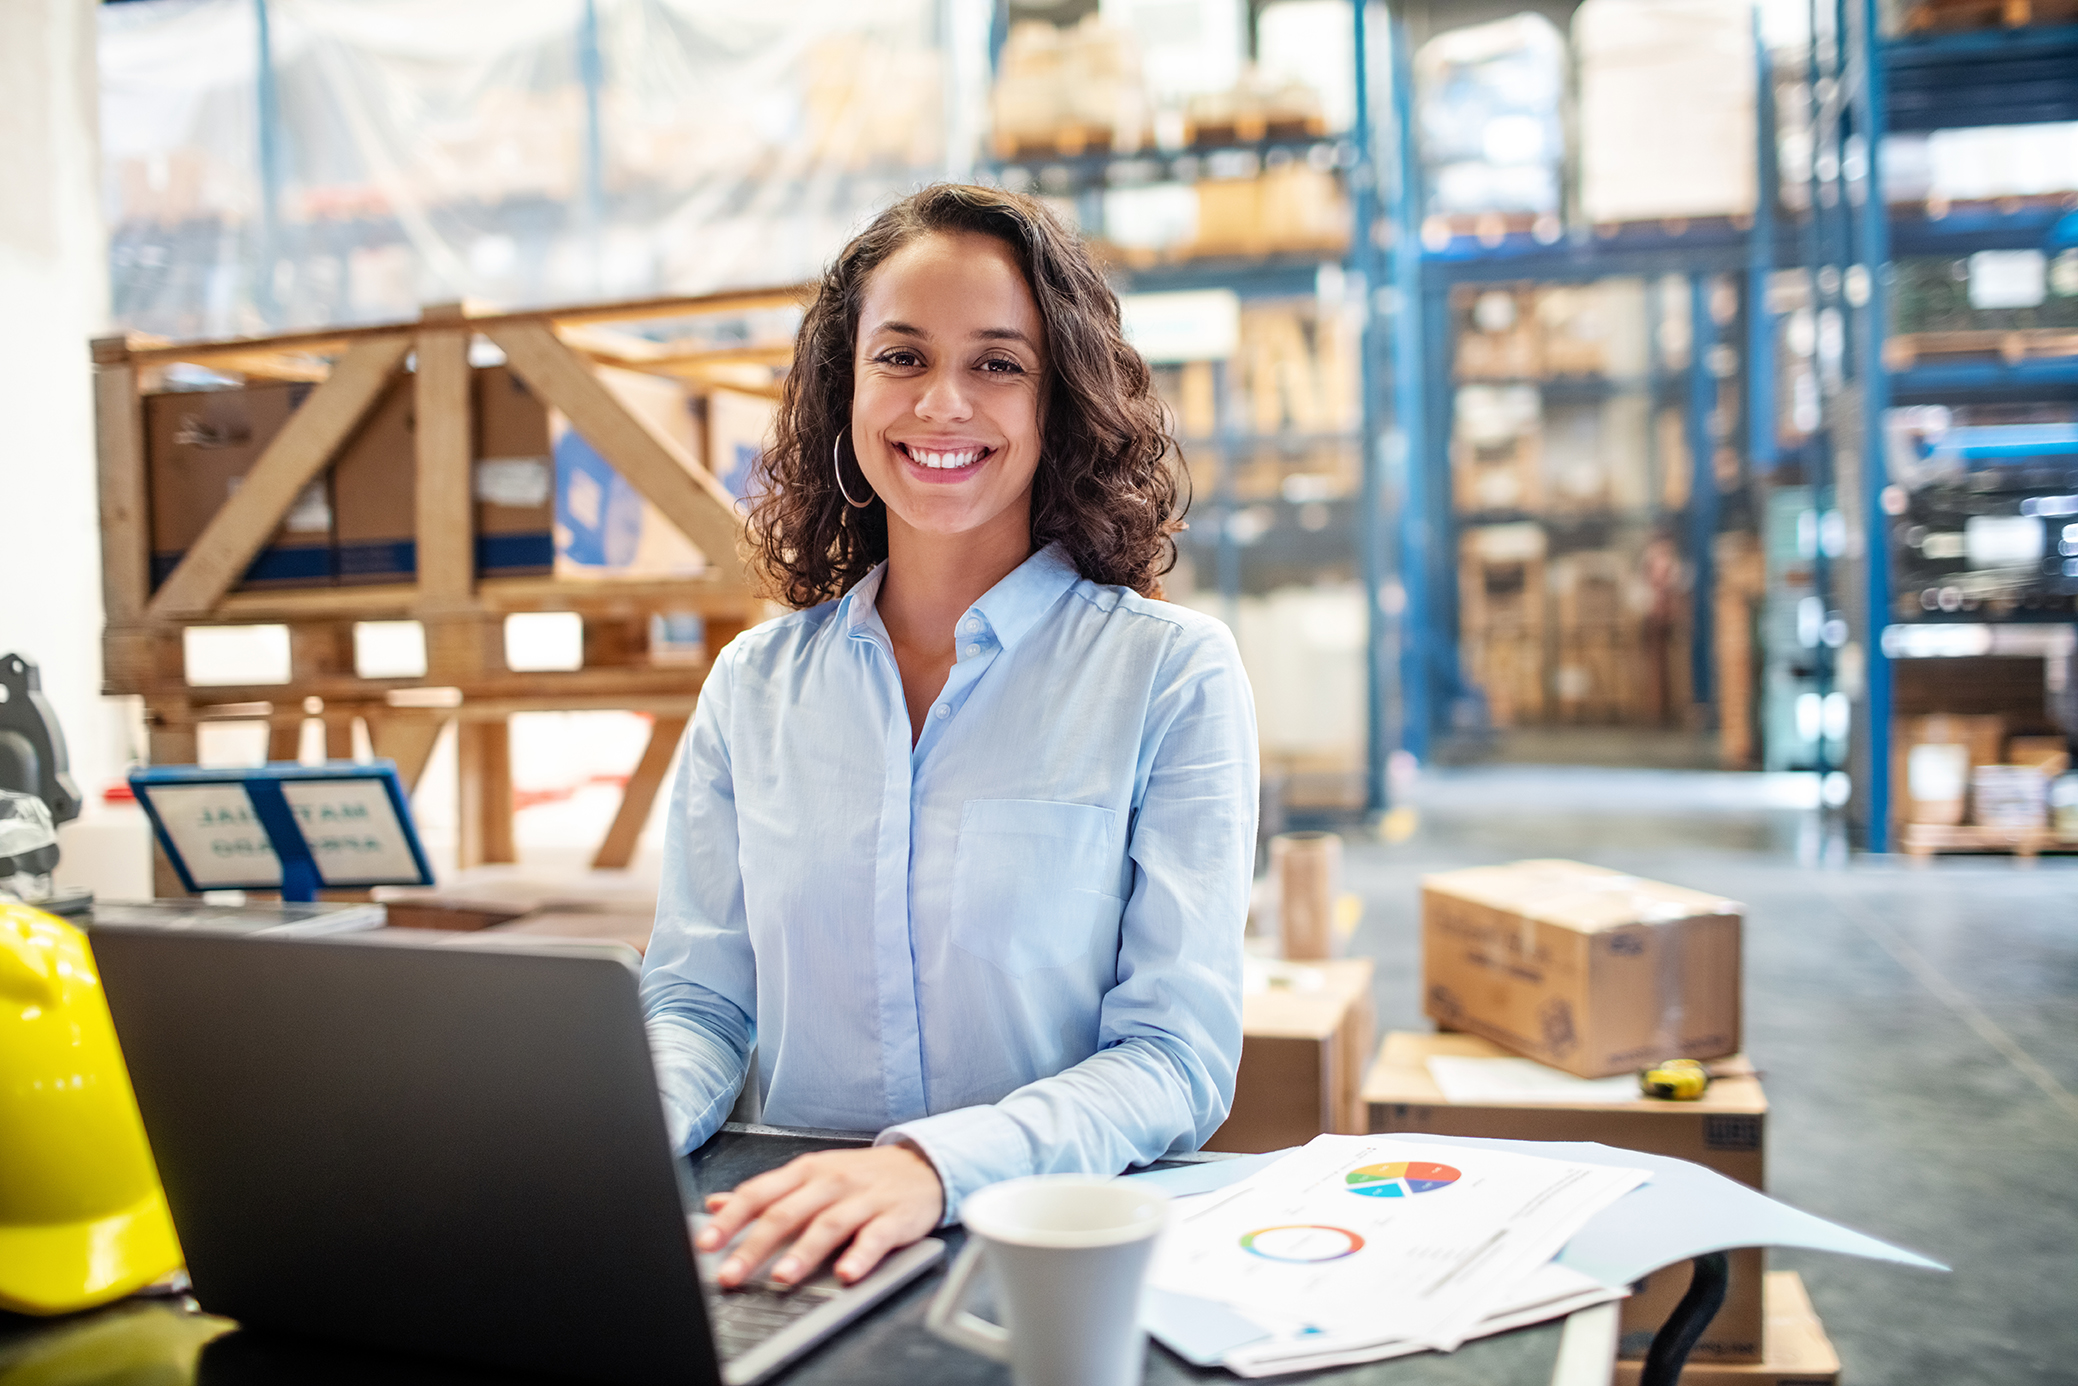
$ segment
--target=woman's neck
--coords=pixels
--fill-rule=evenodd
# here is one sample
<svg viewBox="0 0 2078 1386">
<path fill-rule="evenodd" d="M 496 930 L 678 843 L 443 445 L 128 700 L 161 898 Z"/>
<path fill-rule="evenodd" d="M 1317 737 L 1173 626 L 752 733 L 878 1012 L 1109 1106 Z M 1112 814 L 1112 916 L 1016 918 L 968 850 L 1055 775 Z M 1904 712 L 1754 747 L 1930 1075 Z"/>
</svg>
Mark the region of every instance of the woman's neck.
<svg viewBox="0 0 2078 1386">
<path fill-rule="evenodd" d="M 918 532 L 890 513 L 888 526 L 889 558 L 877 599 L 879 615 L 898 651 L 935 652 L 953 646 L 958 619 L 976 601 L 1031 556 L 1028 510 L 1024 507 L 1018 507 L 979 529 L 955 535 Z"/>
</svg>

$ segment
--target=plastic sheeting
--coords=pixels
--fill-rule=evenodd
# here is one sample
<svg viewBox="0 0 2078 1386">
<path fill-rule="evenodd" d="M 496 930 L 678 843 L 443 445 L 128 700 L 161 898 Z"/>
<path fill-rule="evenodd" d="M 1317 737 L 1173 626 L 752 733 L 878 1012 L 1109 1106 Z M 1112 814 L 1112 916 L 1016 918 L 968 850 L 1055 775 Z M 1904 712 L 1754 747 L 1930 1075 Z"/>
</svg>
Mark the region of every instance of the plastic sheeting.
<svg viewBox="0 0 2078 1386">
<path fill-rule="evenodd" d="M 986 83 L 989 0 L 879 0 L 870 7 L 820 0 L 409 0 L 152 0 L 100 9 L 103 143 L 115 314 L 121 326 L 181 339 L 413 317 L 424 302 L 462 299 L 521 306 L 791 282 L 812 277 L 864 218 L 916 185 L 970 168 Z"/>
</svg>

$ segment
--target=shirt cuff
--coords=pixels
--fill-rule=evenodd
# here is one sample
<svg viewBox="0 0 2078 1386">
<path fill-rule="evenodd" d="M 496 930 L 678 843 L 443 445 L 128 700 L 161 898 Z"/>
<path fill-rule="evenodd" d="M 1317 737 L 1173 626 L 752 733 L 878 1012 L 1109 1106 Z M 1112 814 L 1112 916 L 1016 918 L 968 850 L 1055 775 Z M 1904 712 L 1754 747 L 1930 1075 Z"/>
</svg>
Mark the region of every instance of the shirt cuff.
<svg viewBox="0 0 2078 1386">
<path fill-rule="evenodd" d="M 978 1105 L 923 1118 L 885 1129 L 876 1139 L 875 1146 L 906 1142 L 918 1148 L 937 1170 L 945 1198 L 941 1227 L 957 1224 L 963 1199 L 986 1185 L 1034 1173 L 1031 1151 L 1023 1127 L 994 1105 Z"/>
</svg>

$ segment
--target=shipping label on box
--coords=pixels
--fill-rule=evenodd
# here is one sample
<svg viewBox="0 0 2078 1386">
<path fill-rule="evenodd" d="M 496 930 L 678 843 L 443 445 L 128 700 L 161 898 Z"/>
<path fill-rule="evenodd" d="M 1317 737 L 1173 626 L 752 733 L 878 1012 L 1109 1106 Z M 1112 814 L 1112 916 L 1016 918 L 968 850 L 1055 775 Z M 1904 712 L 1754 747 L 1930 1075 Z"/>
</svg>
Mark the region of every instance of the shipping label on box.
<svg viewBox="0 0 2078 1386">
<path fill-rule="evenodd" d="M 1429 875 L 1423 881 L 1424 1012 L 1446 1028 L 1479 1034 L 1519 1053 L 1580 1076 L 1599 1077 L 1636 1069 L 1670 1057 L 1715 1058 L 1739 1048 L 1741 1016 L 1741 906 L 1715 896 L 1570 861 L 1530 861 Z"/>
</svg>

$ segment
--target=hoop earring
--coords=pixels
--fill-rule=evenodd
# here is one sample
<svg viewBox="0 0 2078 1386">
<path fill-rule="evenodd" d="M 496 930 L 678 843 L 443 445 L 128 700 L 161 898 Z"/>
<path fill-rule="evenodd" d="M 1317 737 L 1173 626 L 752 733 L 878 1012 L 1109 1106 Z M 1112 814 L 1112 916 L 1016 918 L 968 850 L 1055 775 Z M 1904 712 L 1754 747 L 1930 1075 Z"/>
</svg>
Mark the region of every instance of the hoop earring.
<svg viewBox="0 0 2078 1386">
<path fill-rule="evenodd" d="M 861 509 L 869 507 L 877 497 L 871 497 L 866 501 L 857 501 L 850 496 L 842 481 L 841 468 L 841 447 L 845 433 L 848 429 L 848 425 L 841 430 L 833 442 L 833 470 L 837 487 L 846 503 L 853 508 Z"/>
</svg>

